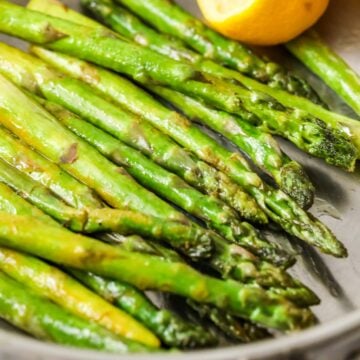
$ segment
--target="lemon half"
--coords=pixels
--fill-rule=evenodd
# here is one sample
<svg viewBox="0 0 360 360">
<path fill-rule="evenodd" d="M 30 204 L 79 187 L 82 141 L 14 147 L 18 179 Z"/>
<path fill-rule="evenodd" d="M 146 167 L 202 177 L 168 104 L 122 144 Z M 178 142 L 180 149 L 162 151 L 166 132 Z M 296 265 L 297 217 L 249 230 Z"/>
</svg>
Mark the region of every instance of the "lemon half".
<svg viewBox="0 0 360 360">
<path fill-rule="evenodd" d="M 319 18 L 323 15 L 329 3 L 329 0 L 198 0 L 199 6 L 205 18 L 210 24 L 214 28 L 224 35 L 243 42 L 256 45 L 274 45 L 286 42 L 296 37 L 316 23 Z"/>
</svg>

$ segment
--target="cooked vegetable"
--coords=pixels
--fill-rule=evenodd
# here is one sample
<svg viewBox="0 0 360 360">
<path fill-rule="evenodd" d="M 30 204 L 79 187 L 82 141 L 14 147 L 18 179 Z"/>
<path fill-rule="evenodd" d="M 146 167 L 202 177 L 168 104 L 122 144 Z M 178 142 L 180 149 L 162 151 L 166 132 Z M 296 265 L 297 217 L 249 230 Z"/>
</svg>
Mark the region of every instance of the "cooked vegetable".
<svg viewBox="0 0 360 360">
<path fill-rule="evenodd" d="M 96 189 L 99 194 L 112 205 L 119 208 L 137 210 L 145 214 L 168 220 L 174 220 L 186 225 L 192 223 L 185 216 L 157 197 L 140 186 L 126 173 L 119 171 L 119 167 L 111 163 L 101 156 L 96 150 L 64 128 L 47 112 L 37 103 L 28 97 L 2 76 L 0 82 L 1 91 L 0 106 L 2 110 L 1 123 L 65 170 L 91 187 Z M 211 243 L 211 235 L 206 234 L 195 239 L 188 238 L 176 244 L 172 244 L 192 258 L 197 259 L 210 256 L 212 248 Z M 17 106 L 20 102 L 21 106 Z"/>
<path fill-rule="evenodd" d="M 71 274 L 78 278 L 93 290 L 106 300 L 112 303 L 128 313 L 150 329 L 168 346 L 182 348 L 196 348 L 214 344 L 215 340 L 211 333 L 206 332 L 200 327 L 184 321 L 183 319 L 166 310 L 156 308 L 142 292 L 127 284 L 102 278 L 89 273 L 82 273 L 79 271 L 71 270 Z M 50 217 L 46 215 L 40 210 L 23 199 L 8 187 L 0 182 L 0 209 L 10 214 L 33 216 L 47 224 L 57 226 L 57 223 Z M 158 255 L 160 250 L 170 252 L 170 250 L 156 244 L 152 244 L 136 236 L 130 237 L 122 237 L 120 246 L 123 250 L 150 253 Z M 119 245 L 119 237 L 118 234 L 115 238 Z M 52 278 L 52 284 L 56 280 Z M 179 255 L 175 259 L 180 259 Z M 37 277 L 32 278 L 37 281 Z M 173 250 L 172 254 L 176 254 Z"/>
<path fill-rule="evenodd" d="M 310 30 L 302 35 L 286 44 L 287 49 L 308 67 L 312 71 L 318 76 L 331 88 L 352 107 L 357 114 L 360 115 L 360 76 L 338 55 L 323 41 L 318 33 L 314 30 Z"/>
<path fill-rule="evenodd" d="M 117 0 L 117 2 L 127 7 L 158 29 L 163 32 L 181 39 L 189 46 L 207 58 L 213 59 L 228 66 L 246 74 L 272 87 L 285 89 L 291 93 L 310 98 L 313 102 L 322 103 L 318 96 L 305 81 L 294 76 L 277 64 L 271 62 L 267 62 L 257 56 L 245 46 L 222 36 L 182 9 L 172 1 L 162 0 L 154 0 L 143 2 L 132 0 Z"/>
<path fill-rule="evenodd" d="M 191 132 L 182 118 L 178 125 L 174 127 L 174 119 L 167 128 L 175 134 L 182 130 L 180 134 L 185 136 L 176 136 L 179 142 L 183 141 L 185 145 L 191 148 L 198 156 L 211 163 L 219 169 L 225 171 L 251 194 L 271 219 L 281 225 L 283 229 L 305 241 L 320 248 L 324 252 L 340 257 L 346 256 L 346 249 L 335 237 L 326 226 L 306 213 L 284 193 L 264 184 L 257 174 L 250 170 L 244 158 L 240 154 L 229 151 L 198 130 L 194 136 L 189 136 Z M 86 101 L 77 102 L 71 109 L 76 112 L 80 107 L 87 112 L 87 117 L 98 124 L 100 117 L 102 125 L 106 121 L 106 130 L 119 133 L 123 123 L 117 117 L 118 109 L 109 102 L 102 103 L 108 111 L 103 108 L 97 108 L 92 101 L 97 96 L 88 90 L 80 94 L 73 91 L 69 92 L 65 90 L 77 87 L 79 83 L 69 79 L 52 78 L 55 81 L 41 82 L 43 95 L 51 93 L 53 97 L 58 99 L 60 95 L 63 100 L 62 105 L 65 100 L 70 103 L 76 99 L 76 95 L 86 96 Z M 10 57 L 11 61 L 6 61 L 5 48 L 2 47 L 2 64 L 1 71 L 5 72 L 14 80 L 26 85 L 26 81 L 21 81 L 18 75 L 21 71 L 14 70 L 18 67 L 23 70 L 27 67 L 14 66 L 15 62 L 19 65 L 25 60 L 13 50 Z M 10 126 L 15 133 L 20 131 L 14 124 L 14 120 L 6 126 Z M 44 147 L 43 140 L 37 141 L 31 146 L 36 147 Z M 75 164 L 66 164 L 66 168 L 70 170 L 79 163 L 79 159 Z M 25 125 L 23 131 L 30 132 L 34 130 Z M 62 86 L 57 85 L 55 92 L 53 88 L 59 82 Z M 11 106 L 12 101 L 8 101 L 7 106 Z M 23 60 L 15 61 L 18 56 Z M 41 119 L 42 127 L 45 121 Z M 59 154 L 53 160 L 57 161 Z M 101 101 L 100 96 L 96 100 Z M 81 172 L 78 176 L 84 176 Z M 18 121 L 24 122 L 23 118 Z M 72 146 L 70 142 L 68 149 Z"/>
<path fill-rule="evenodd" d="M 242 118 L 255 125 L 263 131 L 283 136 L 291 141 L 303 150 L 313 155 L 324 159 L 329 163 L 352 171 L 355 165 L 356 155 L 352 145 L 349 141 L 348 135 L 343 133 L 336 128 L 328 126 L 309 114 L 298 112 L 288 108 L 284 108 L 274 99 L 261 92 L 254 90 L 249 90 L 229 84 L 222 88 L 222 92 L 228 91 L 228 98 L 238 94 L 243 110 L 229 108 L 225 102 L 219 105 L 221 109 L 240 115 L 237 127 L 242 123 Z M 158 48 L 160 42 L 165 49 L 176 48 L 171 39 L 157 33 L 140 22 L 128 12 L 123 13 L 121 8 L 112 6 L 108 0 L 98 0 L 92 1 L 84 0 L 83 3 L 114 29 L 130 39 L 161 53 L 167 52 Z M 296 171 L 301 166 L 295 163 L 286 167 L 289 161 L 285 158 L 272 167 L 269 163 L 269 157 L 259 161 L 255 161 L 261 151 L 258 146 L 250 153 L 246 151 L 256 164 L 270 172 L 278 183 L 282 184 L 281 178 L 285 179 L 283 186 L 284 191 L 293 196 L 304 207 L 310 206 L 313 195 L 313 188 L 303 171 Z M 241 74 L 225 68 L 215 63 L 195 55 L 183 47 L 179 47 L 179 53 L 189 55 L 184 59 L 187 63 L 189 59 L 201 70 L 212 75 L 242 82 Z M 172 104 L 172 99 L 180 97 L 171 93 L 170 89 L 163 89 L 156 87 L 155 91 Z M 32 8 L 41 10 L 42 0 L 33 0 Z M 273 169 L 278 168 L 283 161 L 286 170 L 281 175 Z M 51 6 L 46 9 L 51 13 L 57 13 L 60 18 L 56 5 L 53 5 L 53 11 Z M 216 105 L 217 93 L 207 100 Z M 168 49 L 168 56 L 176 59 L 176 51 L 170 52 Z M 154 90 L 154 84 L 149 84 L 148 89 Z M 151 42 L 153 38 L 157 39 L 153 48 Z M 84 16 L 79 15 L 78 21 L 80 24 Z M 291 186 L 294 178 L 298 186 Z M 243 150 L 242 142 L 236 143 Z M 269 146 L 264 153 L 269 154 Z M 208 118 L 205 116 L 203 121 L 207 122 Z M 292 192 L 294 188 L 298 188 L 297 192 Z M 75 12 L 72 19 L 76 21 Z M 254 136 L 252 134 L 247 142 Z M 64 18 L 68 16 L 66 11 Z M 278 161 L 279 154 L 276 154 Z"/>
<path fill-rule="evenodd" d="M 178 242 L 185 242 L 189 239 L 205 236 L 200 230 L 180 223 L 165 221 L 138 213 L 123 210 L 105 209 L 91 209 L 83 210 L 71 208 L 67 206 L 53 194 L 41 185 L 0 160 L 0 181 L 5 183 L 47 214 L 75 232 L 95 233 L 109 231 L 113 231 L 123 235 L 139 234 L 149 238 L 164 239 L 170 244 L 174 243 L 176 248 Z M 217 271 L 224 277 L 228 277 L 267 288 L 276 293 L 288 298 L 300 306 L 316 305 L 319 301 L 315 294 L 283 271 L 264 261 L 259 260 L 240 247 L 234 247 L 221 238 L 213 235 L 214 251 L 211 258 L 207 260 L 206 265 Z M 140 240 L 127 238 L 126 242 L 122 246 L 125 250 L 153 254 L 155 249 Z M 0 202 L 7 196 L 6 191 L 2 196 Z M 77 122 L 81 124 L 81 120 L 74 118 Z M 168 258 L 169 249 L 164 257 Z M 173 254 L 169 258 L 174 259 Z M 177 255 L 176 260 L 181 258 Z M 155 254 L 159 255 L 156 250 Z"/>
<path fill-rule="evenodd" d="M 2 213 L 0 219 L 0 244 L 9 248 L 25 252 L 65 266 L 92 272 L 98 275 L 115 279 L 132 284 L 140 289 L 153 289 L 172 293 L 189 298 L 200 303 L 208 303 L 227 310 L 232 313 L 263 325 L 283 330 L 293 330 L 309 326 L 314 323 L 314 317 L 309 310 L 297 308 L 291 303 L 275 295 L 269 294 L 259 288 L 250 287 L 230 280 L 224 281 L 205 276 L 182 263 L 173 263 L 158 257 L 135 253 L 131 253 L 54 226 L 46 225 L 32 217 L 10 215 Z"/>
<path fill-rule="evenodd" d="M 125 168 L 127 172 L 145 186 L 164 198 L 171 201 L 175 204 L 191 214 L 203 220 L 229 240 L 238 243 L 260 257 L 275 263 L 283 263 L 288 261 L 279 248 L 261 239 L 260 234 L 248 224 L 240 222 L 235 214 L 223 204 L 211 197 L 207 197 L 188 185 L 174 174 L 168 172 L 135 150 L 99 129 L 53 103 L 43 101 L 47 109 L 54 115 L 68 128 L 95 147 L 100 152 L 115 163 Z"/>
<path fill-rule="evenodd" d="M 140 45 L 148 47 L 155 51 L 170 57 L 174 59 L 193 63 L 203 71 L 207 73 L 237 82 L 250 90 L 259 94 L 263 101 L 274 102 L 274 98 L 282 105 L 289 108 L 288 113 L 291 109 L 296 109 L 296 117 L 306 122 L 312 118 L 317 118 L 323 121 L 331 128 L 337 129 L 343 132 L 346 136 L 351 135 L 351 140 L 360 152 L 360 122 L 335 113 L 333 113 L 303 97 L 292 95 L 285 91 L 280 89 L 267 86 L 249 77 L 245 76 L 241 73 L 225 67 L 208 59 L 205 59 L 200 55 L 185 47 L 183 42 L 179 40 L 157 32 L 142 22 L 130 12 L 119 6 L 114 6 L 113 2 L 109 0 L 95 0 L 93 1 L 83 0 L 84 6 L 94 14 L 99 19 L 125 37 L 131 39 Z M 63 8 L 59 8 L 58 4 L 55 0 L 44 9 L 45 3 L 43 0 L 31 0 L 29 6 L 34 9 L 58 16 L 62 16 Z M 86 21 L 88 26 L 95 26 L 99 24 L 80 14 L 67 9 L 67 16 L 71 21 L 80 22 Z M 36 49 L 40 52 L 39 56 L 46 56 L 46 50 Z M 269 98 L 263 95 L 261 93 L 268 95 Z"/>
<path fill-rule="evenodd" d="M 0 272 L 0 317 L 17 327 L 30 334 L 40 339 L 74 347 L 89 348 L 111 352 L 118 352 L 122 353 L 133 352 L 141 352 L 150 351 L 150 349 L 138 343 L 123 339 L 114 335 L 110 332 L 96 324 L 72 315 L 57 305 L 35 294 L 28 288 L 10 278 L 2 272 Z M 9 221 L 13 220 L 12 216 L 7 215 Z M 33 220 L 29 218 L 30 223 Z"/>
<path fill-rule="evenodd" d="M 212 234 L 207 232 L 199 227 L 172 221 L 165 221 L 162 219 L 132 211 L 106 208 L 98 209 L 87 209 L 85 210 L 72 208 L 68 206 L 47 189 L 30 178 L 11 167 L 0 159 L 0 181 L 6 184 L 47 214 L 65 226 L 76 232 L 91 233 L 115 232 L 125 235 L 132 235 L 136 234 L 155 239 L 165 241 L 176 248 L 181 244 L 187 244 L 187 242 L 200 242 L 204 239 L 211 239 Z"/>
<path fill-rule="evenodd" d="M 158 339 L 146 328 L 124 312 L 113 306 L 99 296 L 95 294 L 79 283 L 71 277 L 53 266 L 33 257 L 0 247 L 0 270 L 15 280 L 22 284 L 25 288 L 29 288 L 40 296 L 47 298 L 73 314 L 85 320 L 97 323 L 116 335 L 144 344 L 150 347 L 159 347 L 160 343 Z"/>
<path fill-rule="evenodd" d="M 106 280 L 93 274 L 83 272 L 76 270 L 72 270 L 71 273 L 88 287 L 111 303 L 127 312 L 143 323 L 157 335 L 166 345 L 181 348 L 196 348 L 213 345 L 218 342 L 211 332 L 206 331 L 200 327 L 186 322 L 166 309 L 159 309 L 150 302 L 145 295 L 135 288 L 130 285 L 118 281 Z"/>
</svg>

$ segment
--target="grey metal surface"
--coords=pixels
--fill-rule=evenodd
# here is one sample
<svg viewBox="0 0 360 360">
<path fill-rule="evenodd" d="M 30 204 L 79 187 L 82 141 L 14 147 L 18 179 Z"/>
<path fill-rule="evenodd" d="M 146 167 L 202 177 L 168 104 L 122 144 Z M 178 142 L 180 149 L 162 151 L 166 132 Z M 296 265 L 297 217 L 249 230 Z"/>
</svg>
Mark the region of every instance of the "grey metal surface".
<svg viewBox="0 0 360 360">
<path fill-rule="evenodd" d="M 323 303 L 314 310 L 321 321 L 319 326 L 306 331 L 255 344 L 173 355 L 125 356 L 109 355 L 63 348 L 42 343 L 15 332 L 4 325 L 0 329 L 0 359 L 23 360 L 64 360 L 77 359 L 81 360 L 142 359 L 160 359 L 164 356 L 168 359 L 247 360 L 265 359 L 348 360 L 359 360 L 360 342 L 360 174 L 360 167 L 352 174 L 346 174 L 300 152 L 286 142 L 282 142 L 284 149 L 293 157 L 305 165 L 317 189 L 317 200 L 312 212 L 324 221 L 346 245 L 349 250 L 349 259 L 340 260 L 321 255 L 314 250 L 296 243 L 290 244 L 289 239 L 279 236 L 280 240 L 298 254 L 298 263 L 292 271 L 319 294 Z M 360 71 L 360 0 L 332 0 L 330 8 L 318 25 L 318 29 L 327 40 L 359 73 Z M 351 111 L 325 86 L 303 68 L 282 49 L 270 50 L 272 55 L 309 79 L 324 98 L 334 109 L 350 115 Z M 179 0 L 184 6 L 198 14 L 194 0 Z M 0 36 L 1 39 L 20 46 L 20 42 Z M 73 7 L 77 6 L 78 0 L 68 0 L 67 4 Z"/>
</svg>

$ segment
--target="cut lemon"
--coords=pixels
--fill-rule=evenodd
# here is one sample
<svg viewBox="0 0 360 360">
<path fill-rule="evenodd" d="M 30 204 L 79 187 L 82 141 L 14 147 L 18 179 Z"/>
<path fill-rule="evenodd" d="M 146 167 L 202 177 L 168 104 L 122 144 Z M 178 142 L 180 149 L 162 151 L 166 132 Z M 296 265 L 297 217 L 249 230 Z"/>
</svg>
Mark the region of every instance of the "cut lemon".
<svg viewBox="0 0 360 360">
<path fill-rule="evenodd" d="M 328 6 L 330 0 L 198 0 L 199 6 L 206 20 L 216 29 L 224 35 L 237 40 L 251 44 L 258 45 L 274 45 L 286 42 L 296 37 L 316 23 Z"/>
</svg>

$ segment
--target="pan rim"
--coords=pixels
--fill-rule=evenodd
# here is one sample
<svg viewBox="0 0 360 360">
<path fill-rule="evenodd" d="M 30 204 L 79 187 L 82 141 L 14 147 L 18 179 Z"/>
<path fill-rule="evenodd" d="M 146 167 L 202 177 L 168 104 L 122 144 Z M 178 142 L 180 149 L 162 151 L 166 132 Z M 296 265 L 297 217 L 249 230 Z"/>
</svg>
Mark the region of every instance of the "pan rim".
<svg viewBox="0 0 360 360">
<path fill-rule="evenodd" d="M 136 359 L 147 360 L 154 360 L 154 356 L 160 360 L 166 357 L 169 360 L 185 360 L 245 359 L 249 357 L 252 359 L 282 355 L 300 350 L 309 349 L 320 347 L 334 339 L 338 341 L 341 336 L 348 336 L 355 331 L 360 330 L 360 308 L 338 319 L 318 325 L 316 327 L 297 333 L 284 336 L 279 338 L 246 345 L 239 345 L 228 347 L 213 349 L 200 350 L 181 353 L 131 354 L 107 354 L 102 352 L 76 349 L 43 342 L 4 330 L 0 330 L 0 355 L 5 355 L 10 356 L 14 355 L 21 356 L 20 351 L 28 356 L 30 354 L 38 360 L 38 356 L 45 356 L 44 359 L 85 360 L 132 360 Z"/>
</svg>

